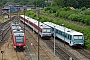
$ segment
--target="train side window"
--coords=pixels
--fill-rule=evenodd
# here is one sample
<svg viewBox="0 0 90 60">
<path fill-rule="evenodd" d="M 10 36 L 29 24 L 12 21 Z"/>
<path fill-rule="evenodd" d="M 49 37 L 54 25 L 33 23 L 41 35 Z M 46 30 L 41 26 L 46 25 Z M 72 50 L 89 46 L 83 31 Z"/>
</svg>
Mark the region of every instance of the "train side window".
<svg viewBox="0 0 90 60">
<path fill-rule="evenodd" d="M 69 40 L 69 36 L 68 34 L 68 38 Z"/>
<path fill-rule="evenodd" d="M 58 30 L 56 30 L 56 33 L 58 33 Z"/>
<path fill-rule="evenodd" d="M 72 36 L 70 34 L 70 40 L 72 40 Z"/>
<path fill-rule="evenodd" d="M 62 32 L 59 33 L 62 35 Z"/>
<path fill-rule="evenodd" d="M 54 28 L 52 28 L 52 31 L 54 31 Z"/>
<path fill-rule="evenodd" d="M 63 35 L 65 38 L 67 34 L 63 33 Z"/>
<path fill-rule="evenodd" d="M 61 31 L 59 31 L 59 34 L 62 35 Z"/>
<path fill-rule="evenodd" d="M 64 36 L 64 32 L 62 32 L 62 36 Z"/>
<path fill-rule="evenodd" d="M 67 34 L 64 34 L 64 37 L 67 37 Z"/>
</svg>

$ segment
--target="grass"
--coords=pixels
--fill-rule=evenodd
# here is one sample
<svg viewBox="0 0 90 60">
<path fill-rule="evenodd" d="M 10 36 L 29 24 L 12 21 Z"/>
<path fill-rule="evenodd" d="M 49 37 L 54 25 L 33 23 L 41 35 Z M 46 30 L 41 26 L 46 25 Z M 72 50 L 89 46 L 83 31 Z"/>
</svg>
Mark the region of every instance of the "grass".
<svg viewBox="0 0 90 60">
<path fill-rule="evenodd" d="M 4 23 L 2 22 L 4 22 L 9 18 L 4 18 L 0 17 L 0 22 Z"/>
</svg>

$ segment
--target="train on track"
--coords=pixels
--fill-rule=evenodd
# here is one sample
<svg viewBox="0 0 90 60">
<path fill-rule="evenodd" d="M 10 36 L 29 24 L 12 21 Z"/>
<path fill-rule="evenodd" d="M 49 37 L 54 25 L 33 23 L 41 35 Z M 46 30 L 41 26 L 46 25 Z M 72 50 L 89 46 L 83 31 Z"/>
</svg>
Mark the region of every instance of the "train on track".
<svg viewBox="0 0 90 60">
<path fill-rule="evenodd" d="M 48 26 L 40 22 L 39 23 L 39 27 L 38 25 L 38 21 L 29 17 L 22 15 L 20 15 L 20 20 L 29 26 L 36 32 L 38 33 L 39 32 L 40 37 L 44 38 L 42 37 L 50 38 L 51 36 L 51 27 Z M 24 18 L 25 16 L 25 20 Z"/>
<path fill-rule="evenodd" d="M 45 24 L 50 27 L 51 27 L 52 31 L 52 33 L 53 37 L 55 32 L 55 37 L 57 37 L 68 43 L 70 46 L 79 46 L 77 45 L 82 46 L 84 46 L 84 35 L 81 33 L 67 28 L 63 26 L 60 26 L 50 22 L 44 22 L 44 24 Z"/>
<path fill-rule="evenodd" d="M 12 22 L 10 26 L 11 30 L 11 32 L 13 43 L 14 48 L 25 48 L 26 46 L 26 37 L 22 29 L 21 28 L 21 27 L 18 23 L 14 22 Z"/>
</svg>

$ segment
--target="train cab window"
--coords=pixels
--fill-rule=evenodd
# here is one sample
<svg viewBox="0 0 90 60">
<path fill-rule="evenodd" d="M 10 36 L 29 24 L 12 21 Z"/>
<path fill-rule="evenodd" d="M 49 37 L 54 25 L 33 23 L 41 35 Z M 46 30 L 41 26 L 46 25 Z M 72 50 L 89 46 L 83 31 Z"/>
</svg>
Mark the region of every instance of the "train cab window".
<svg viewBox="0 0 90 60">
<path fill-rule="evenodd" d="M 51 31 L 51 29 L 49 28 L 44 28 L 43 31 L 43 33 L 48 33 L 46 32 L 50 33 Z"/>
<path fill-rule="evenodd" d="M 83 38 L 83 36 L 81 35 L 74 35 L 74 40 L 82 40 Z"/>
<path fill-rule="evenodd" d="M 47 32 L 51 32 L 51 29 L 47 29 Z"/>
<path fill-rule="evenodd" d="M 16 36 L 16 43 L 24 43 L 24 37 L 22 36 Z"/>
</svg>

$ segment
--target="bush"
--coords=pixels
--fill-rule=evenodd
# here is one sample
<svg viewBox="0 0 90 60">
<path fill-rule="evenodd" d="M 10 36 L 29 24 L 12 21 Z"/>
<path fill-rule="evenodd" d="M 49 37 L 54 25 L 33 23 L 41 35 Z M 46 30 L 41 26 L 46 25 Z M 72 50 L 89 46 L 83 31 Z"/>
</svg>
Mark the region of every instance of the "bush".
<svg viewBox="0 0 90 60">
<path fill-rule="evenodd" d="M 86 15 L 90 15 L 90 9 L 86 9 L 86 10 L 80 12 L 80 14 Z"/>
<path fill-rule="evenodd" d="M 85 8 L 87 7 L 82 7 L 81 9 L 82 11 L 87 9 Z"/>
<path fill-rule="evenodd" d="M 72 14 L 67 18 L 73 21 L 75 21 L 80 22 L 85 24 L 90 25 L 90 17 L 89 19 L 90 15 L 86 15 L 78 14 Z"/>
<path fill-rule="evenodd" d="M 64 11 L 68 11 L 71 10 L 70 7 L 65 7 L 60 10 Z"/>
<path fill-rule="evenodd" d="M 47 11 L 51 9 L 52 8 L 49 7 L 45 8 L 45 11 Z"/>
</svg>

